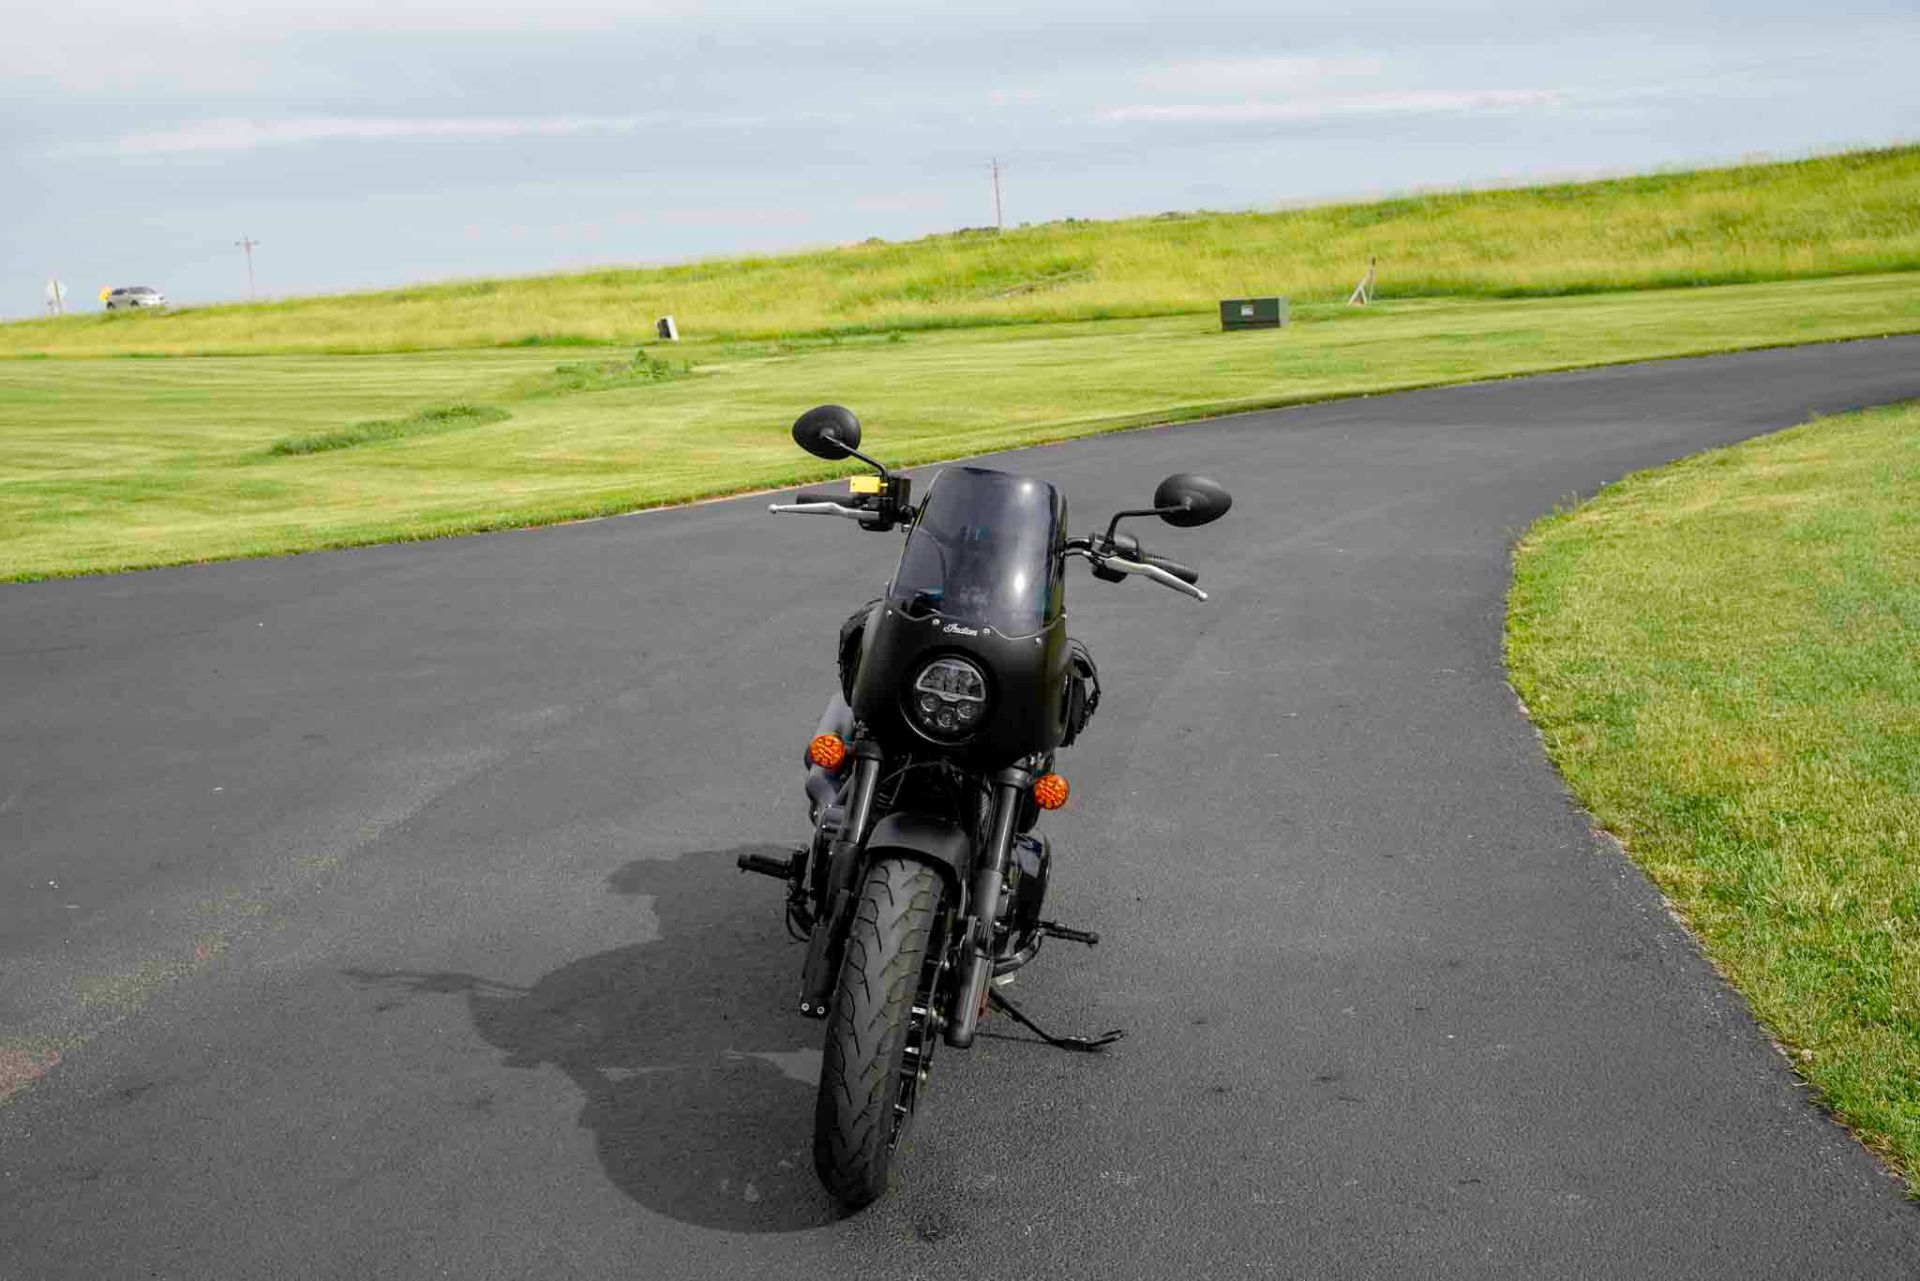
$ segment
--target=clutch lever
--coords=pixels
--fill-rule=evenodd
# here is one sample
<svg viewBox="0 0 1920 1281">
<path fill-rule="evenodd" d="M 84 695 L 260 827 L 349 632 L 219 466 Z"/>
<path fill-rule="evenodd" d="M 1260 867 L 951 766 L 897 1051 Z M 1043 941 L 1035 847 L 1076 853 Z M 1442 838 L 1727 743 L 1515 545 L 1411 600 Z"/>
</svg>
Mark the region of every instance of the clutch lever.
<svg viewBox="0 0 1920 1281">
<path fill-rule="evenodd" d="M 770 503 L 768 510 L 775 514 L 817 514 L 838 516 L 859 521 L 872 520 L 874 512 L 847 506 L 837 502 L 821 502 L 781 503 Z"/>
</svg>

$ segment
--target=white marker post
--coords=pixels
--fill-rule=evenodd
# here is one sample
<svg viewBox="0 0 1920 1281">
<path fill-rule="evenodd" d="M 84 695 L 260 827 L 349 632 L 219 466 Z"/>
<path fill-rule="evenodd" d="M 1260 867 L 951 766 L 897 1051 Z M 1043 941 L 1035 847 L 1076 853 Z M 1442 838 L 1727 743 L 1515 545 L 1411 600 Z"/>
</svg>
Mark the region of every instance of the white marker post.
<svg viewBox="0 0 1920 1281">
<path fill-rule="evenodd" d="M 1356 287 L 1348 299 L 1348 306 L 1366 306 L 1372 301 L 1376 276 L 1375 269 L 1376 259 L 1370 255 L 1368 271 L 1365 276 Z"/>
<path fill-rule="evenodd" d="M 48 310 L 57 315 L 64 315 L 64 300 L 67 294 L 66 286 L 56 278 L 49 278 L 45 291 Z"/>
</svg>

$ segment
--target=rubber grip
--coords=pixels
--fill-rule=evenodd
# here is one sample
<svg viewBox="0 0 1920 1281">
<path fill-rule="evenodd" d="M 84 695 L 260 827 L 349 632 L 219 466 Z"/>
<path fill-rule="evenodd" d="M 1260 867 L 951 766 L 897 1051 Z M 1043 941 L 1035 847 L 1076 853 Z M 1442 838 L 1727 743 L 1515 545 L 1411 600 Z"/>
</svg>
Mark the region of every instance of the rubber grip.
<svg viewBox="0 0 1920 1281">
<path fill-rule="evenodd" d="M 1139 559 L 1143 563 L 1154 566 L 1191 585 L 1197 586 L 1200 578 L 1198 571 L 1160 556 L 1149 554 L 1142 554 Z"/>
</svg>

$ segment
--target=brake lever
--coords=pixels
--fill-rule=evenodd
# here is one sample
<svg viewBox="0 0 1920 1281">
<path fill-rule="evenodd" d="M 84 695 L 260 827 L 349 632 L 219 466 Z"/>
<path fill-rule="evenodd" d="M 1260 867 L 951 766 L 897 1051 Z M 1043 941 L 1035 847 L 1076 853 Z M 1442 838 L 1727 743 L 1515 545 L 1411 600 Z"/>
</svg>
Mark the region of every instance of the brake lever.
<svg viewBox="0 0 1920 1281">
<path fill-rule="evenodd" d="M 1153 565 L 1134 561 L 1113 554 L 1103 555 L 1086 545 L 1069 545 L 1065 550 L 1066 555 L 1080 557 L 1088 561 L 1095 575 L 1107 581 L 1120 581 L 1129 574 L 1142 574 L 1161 584 L 1203 602 L 1210 598 L 1206 592 Z"/>
<path fill-rule="evenodd" d="M 1108 557 L 1105 562 L 1107 566 L 1126 574 L 1142 574 L 1163 585 L 1203 602 L 1210 599 L 1205 591 L 1153 565 L 1124 559 L 1119 557 Z"/>
</svg>

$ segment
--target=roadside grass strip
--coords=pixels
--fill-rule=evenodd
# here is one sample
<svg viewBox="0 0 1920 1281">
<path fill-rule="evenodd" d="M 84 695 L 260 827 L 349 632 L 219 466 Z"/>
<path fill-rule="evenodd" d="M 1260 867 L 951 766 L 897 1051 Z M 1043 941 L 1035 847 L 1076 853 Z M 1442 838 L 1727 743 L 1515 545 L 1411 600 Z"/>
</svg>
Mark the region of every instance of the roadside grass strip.
<svg viewBox="0 0 1920 1281">
<path fill-rule="evenodd" d="M 510 416 L 507 411 L 493 406 L 455 404 L 422 409 L 405 418 L 359 422 L 341 430 L 285 438 L 275 441 L 267 452 L 281 456 L 313 454 L 408 437 L 437 434 L 502 421 Z"/>
<path fill-rule="evenodd" d="M 1826 419 L 1624 479 L 1590 500 L 1541 520 L 1518 545 L 1505 648 L 1512 679 L 1573 793 L 1660 888 L 1825 1104 L 1920 1191 L 1920 592 L 1920 404 Z"/>
</svg>

